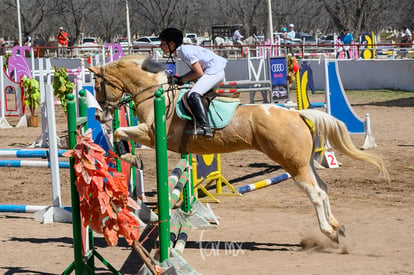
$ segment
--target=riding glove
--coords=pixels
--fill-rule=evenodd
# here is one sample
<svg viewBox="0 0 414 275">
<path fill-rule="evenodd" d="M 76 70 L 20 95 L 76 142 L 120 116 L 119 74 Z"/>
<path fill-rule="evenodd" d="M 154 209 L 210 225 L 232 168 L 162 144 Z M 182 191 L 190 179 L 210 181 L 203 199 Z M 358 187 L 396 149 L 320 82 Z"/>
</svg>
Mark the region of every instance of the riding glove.
<svg viewBox="0 0 414 275">
<path fill-rule="evenodd" d="M 171 84 L 176 84 L 180 86 L 184 84 L 182 80 L 182 77 L 176 76 L 170 76 L 168 79 L 168 83 Z"/>
</svg>

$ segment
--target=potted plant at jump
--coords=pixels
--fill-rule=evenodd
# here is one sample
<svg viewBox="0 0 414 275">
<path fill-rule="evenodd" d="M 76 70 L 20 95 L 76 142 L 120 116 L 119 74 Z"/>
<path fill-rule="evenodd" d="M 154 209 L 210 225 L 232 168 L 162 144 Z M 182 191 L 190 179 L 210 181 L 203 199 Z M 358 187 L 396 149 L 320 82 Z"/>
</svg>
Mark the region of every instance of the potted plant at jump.
<svg viewBox="0 0 414 275">
<path fill-rule="evenodd" d="M 69 80 L 67 70 L 64 68 L 59 69 L 55 67 L 53 84 L 54 94 L 54 95 L 58 97 L 64 110 L 65 114 L 67 113 L 67 95 L 72 94 L 75 88 L 75 84 Z"/>
<path fill-rule="evenodd" d="M 24 102 L 25 106 L 29 108 L 31 115 L 28 120 L 28 126 L 31 127 L 38 127 L 38 117 L 35 113 L 40 104 L 40 99 L 41 95 L 39 86 L 39 82 L 35 79 L 33 78 L 23 77 L 21 82 L 21 86 L 24 90 Z"/>
</svg>

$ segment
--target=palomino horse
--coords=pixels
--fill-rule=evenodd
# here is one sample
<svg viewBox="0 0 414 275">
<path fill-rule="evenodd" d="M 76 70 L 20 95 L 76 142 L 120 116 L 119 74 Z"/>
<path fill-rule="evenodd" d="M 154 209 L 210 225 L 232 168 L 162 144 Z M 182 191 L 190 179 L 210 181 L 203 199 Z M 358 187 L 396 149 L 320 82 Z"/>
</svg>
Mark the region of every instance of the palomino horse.
<svg viewBox="0 0 414 275">
<path fill-rule="evenodd" d="M 256 150 L 262 152 L 288 172 L 300 188 L 307 194 L 315 208 L 321 231 L 333 241 L 339 242 L 339 233 L 344 233 L 343 228 L 332 214 L 325 184 L 317 174 L 313 165 L 313 155 L 315 143 L 315 133 L 319 134 L 323 140 L 329 140 L 330 145 L 346 155 L 375 165 L 387 176 L 386 168 L 381 158 L 372 154 L 357 149 L 352 142 L 346 127 L 343 123 L 324 112 L 316 110 L 293 111 L 272 105 L 239 105 L 231 121 L 225 128 L 213 130 L 213 137 L 209 139 L 199 136 L 185 136 L 184 130 L 187 122 L 178 118 L 175 112 L 175 103 L 178 90 L 166 90 L 166 120 L 168 149 L 179 153 L 184 140 L 186 140 L 186 153 L 202 154 L 225 153 L 243 150 Z M 147 70 L 149 62 L 143 56 L 131 55 L 105 65 L 96 67 L 88 67 L 95 75 L 95 84 L 96 98 L 104 111 L 96 111 L 96 118 L 103 123 L 112 119 L 112 114 L 118 106 L 123 94 L 130 94 L 135 102 L 136 112 L 140 122 L 138 126 L 128 127 L 122 127 L 116 130 L 113 137 L 115 142 L 131 140 L 155 148 L 154 109 L 153 105 L 154 93 L 158 88 L 163 86 L 167 87 L 167 75 L 163 70 L 158 72 Z M 122 159 L 132 164 L 136 163 L 135 157 L 128 153 L 121 154 Z"/>
</svg>

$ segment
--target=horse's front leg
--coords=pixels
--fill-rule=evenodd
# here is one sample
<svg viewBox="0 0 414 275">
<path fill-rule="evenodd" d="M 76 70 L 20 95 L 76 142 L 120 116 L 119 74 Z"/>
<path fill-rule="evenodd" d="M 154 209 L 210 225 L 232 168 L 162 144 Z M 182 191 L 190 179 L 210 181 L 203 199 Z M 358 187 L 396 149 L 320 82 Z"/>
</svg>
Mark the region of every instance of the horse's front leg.
<svg viewBox="0 0 414 275">
<path fill-rule="evenodd" d="M 152 137 L 151 139 L 150 128 L 147 124 L 143 123 L 137 126 L 127 127 L 121 127 L 116 130 L 113 138 L 114 142 L 114 146 L 117 152 L 120 157 L 120 159 L 136 167 L 140 168 L 141 162 L 140 158 L 136 156 L 139 154 L 133 155 L 131 154 L 127 142 L 131 140 L 149 147 L 154 147 L 154 142 Z"/>
</svg>

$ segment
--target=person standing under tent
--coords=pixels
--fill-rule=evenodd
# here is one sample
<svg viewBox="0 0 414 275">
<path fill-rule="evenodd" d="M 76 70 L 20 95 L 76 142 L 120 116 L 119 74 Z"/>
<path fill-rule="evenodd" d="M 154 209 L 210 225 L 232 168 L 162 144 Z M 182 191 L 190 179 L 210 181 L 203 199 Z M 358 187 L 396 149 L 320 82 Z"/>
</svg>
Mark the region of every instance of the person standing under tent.
<svg viewBox="0 0 414 275">
<path fill-rule="evenodd" d="M 350 33 L 349 28 L 345 27 L 344 30 L 344 31 L 340 36 L 340 41 L 341 45 L 337 52 L 336 57 L 337 59 L 339 55 L 343 50 L 345 52 L 348 59 L 350 58 L 350 52 L 349 54 L 350 47 L 353 41 L 353 36 L 351 32 Z"/>
<path fill-rule="evenodd" d="M 289 47 L 287 47 L 289 52 L 294 56 L 293 49 L 293 41 L 295 37 L 296 33 L 294 30 L 294 24 L 289 24 L 288 29 L 289 27 L 289 31 L 285 33 L 283 38 L 285 42 L 285 44 Z"/>
<path fill-rule="evenodd" d="M 66 55 L 66 49 L 68 45 L 68 36 L 66 32 L 65 32 L 63 27 L 61 27 L 60 26 L 59 31 L 57 36 L 59 49 L 58 52 L 58 57 L 65 57 Z"/>
<path fill-rule="evenodd" d="M 194 45 L 183 45 L 183 32 L 175 28 L 166 28 L 159 35 L 161 42 L 160 46 L 163 52 L 171 57 L 174 54 L 184 62 L 192 70 L 181 76 L 170 76 L 168 81 L 182 86 L 184 82 L 191 81 L 196 81 L 188 94 L 188 101 L 191 110 L 196 120 L 197 126 L 195 130 L 188 133 L 203 136 L 210 139 L 213 135 L 207 115 L 207 109 L 201 97 L 212 89 L 216 89 L 225 78 L 225 74 L 224 70 L 227 64 L 227 60 L 217 55 L 209 49 Z"/>
</svg>

